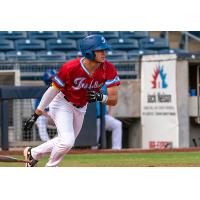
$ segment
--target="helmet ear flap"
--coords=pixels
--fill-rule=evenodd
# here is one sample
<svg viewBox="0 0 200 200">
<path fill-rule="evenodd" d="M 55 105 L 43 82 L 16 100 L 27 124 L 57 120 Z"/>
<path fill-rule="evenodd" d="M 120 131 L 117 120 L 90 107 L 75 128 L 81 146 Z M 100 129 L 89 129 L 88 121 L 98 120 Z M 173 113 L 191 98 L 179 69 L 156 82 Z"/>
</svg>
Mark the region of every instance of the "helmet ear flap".
<svg viewBox="0 0 200 200">
<path fill-rule="evenodd" d="M 85 57 L 87 58 L 90 58 L 90 53 L 85 53 Z"/>
<path fill-rule="evenodd" d="M 92 50 L 91 52 L 87 52 L 85 53 L 85 57 L 91 60 L 94 60 L 95 56 L 94 52 Z"/>
</svg>

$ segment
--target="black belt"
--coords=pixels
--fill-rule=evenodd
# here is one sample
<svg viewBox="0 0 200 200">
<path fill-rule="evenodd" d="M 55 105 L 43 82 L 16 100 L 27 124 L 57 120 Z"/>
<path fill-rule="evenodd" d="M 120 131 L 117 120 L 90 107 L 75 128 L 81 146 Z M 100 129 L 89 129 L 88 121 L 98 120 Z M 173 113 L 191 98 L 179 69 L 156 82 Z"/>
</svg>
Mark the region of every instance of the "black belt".
<svg viewBox="0 0 200 200">
<path fill-rule="evenodd" d="M 75 104 L 74 104 L 68 100 L 66 96 L 64 96 L 65 99 L 75 107 L 78 108 L 82 108 L 84 106 L 79 106 Z"/>
</svg>

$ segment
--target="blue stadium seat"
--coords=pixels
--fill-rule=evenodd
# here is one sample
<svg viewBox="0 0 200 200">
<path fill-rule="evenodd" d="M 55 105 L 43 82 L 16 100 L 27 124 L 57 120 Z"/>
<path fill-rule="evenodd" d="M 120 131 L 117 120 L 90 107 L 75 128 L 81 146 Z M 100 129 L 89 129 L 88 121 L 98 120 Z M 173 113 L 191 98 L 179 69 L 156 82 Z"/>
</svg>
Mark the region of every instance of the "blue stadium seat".
<svg viewBox="0 0 200 200">
<path fill-rule="evenodd" d="M 67 60 L 71 60 L 82 56 L 82 53 L 79 51 L 71 51 L 67 52 L 66 58 Z"/>
<path fill-rule="evenodd" d="M 88 32 L 90 34 L 88 35 L 95 34 L 99 34 L 103 36 L 108 40 L 110 39 L 119 38 L 119 32 L 117 31 L 92 31 Z"/>
<path fill-rule="evenodd" d="M 87 36 L 88 35 L 87 32 L 83 31 L 62 31 L 58 32 L 58 37 L 59 37 L 63 39 L 77 39 L 75 40 L 81 39 Z"/>
<path fill-rule="evenodd" d="M 164 50 L 159 50 L 158 53 L 161 54 L 188 54 L 189 52 L 183 49 L 166 49 Z"/>
<path fill-rule="evenodd" d="M 108 61 L 126 61 L 127 59 L 127 53 L 124 51 L 107 51 L 106 58 Z"/>
<path fill-rule="evenodd" d="M 149 37 L 149 33 L 146 31 L 120 31 L 119 33 L 121 38 L 126 38 L 139 39 Z"/>
<path fill-rule="evenodd" d="M 36 56 L 34 52 L 28 51 L 8 51 L 6 54 L 7 60 L 14 61 L 29 61 L 36 60 Z"/>
<path fill-rule="evenodd" d="M 167 49 L 169 48 L 169 44 L 167 39 L 163 38 L 142 38 L 144 39 L 140 39 L 139 44 L 140 44 L 140 48 L 143 49 L 159 50 L 163 49 Z"/>
<path fill-rule="evenodd" d="M 14 42 L 10 40 L 0 39 L 0 51 L 5 51 L 14 50 L 15 49 L 14 44 Z"/>
<path fill-rule="evenodd" d="M 62 39 L 58 38 L 60 39 L 50 39 L 46 41 L 47 46 L 47 50 L 51 50 L 49 51 L 56 50 L 67 51 L 76 50 L 77 48 L 76 41 L 71 39 Z"/>
<path fill-rule="evenodd" d="M 50 39 L 54 39 L 58 37 L 58 35 L 56 31 L 29 31 L 28 34 L 29 38 L 34 39 L 41 39 L 45 40 Z"/>
<path fill-rule="evenodd" d="M 41 40 L 33 39 L 21 39 L 19 40 L 15 40 L 16 50 L 33 50 L 31 51 L 40 50 L 44 50 L 45 48 L 45 42 Z"/>
<path fill-rule="evenodd" d="M 64 52 L 52 51 L 40 51 L 36 53 L 36 56 L 38 60 L 51 61 L 65 61 L 66 59 L 66 54 Z"/>
<path fill-rule="evenodd" d="M 26 31 L 0 31 L 0 38 L 3 39 L 1 38 L 13 40 L 19 39 L 22 39 L 27 38 L 27 34 Z"/>
<path fill-rule="evenodd" d="M 2 52 L 0 52 L 0 61 L 4 61 L 6 58 L 5 54 Z"/>
<path fill-rule="evenodd" d="M 108 40 L 109 45 L 111 46 L 111 49 L 116 50 L 122 50 L 126 51 L 136 49 L 138 49 L 139 45 L 138 46 L 138 41 L 134 39 L 126 39 L 121 38 L 117 39 L 112 39 Z"/>
<path fill-rule="evenodd" d="M 127 55 L 128 53 L 128 57 L 129 61 L 131 59 L 138 59 L 140 56 L 145 55 L 152 55 L 157 54 L 157 51 L 149 50 L 144 50 L 138 49 L 140 50 L 136 50 L 128 51 Z"/>
</svg>

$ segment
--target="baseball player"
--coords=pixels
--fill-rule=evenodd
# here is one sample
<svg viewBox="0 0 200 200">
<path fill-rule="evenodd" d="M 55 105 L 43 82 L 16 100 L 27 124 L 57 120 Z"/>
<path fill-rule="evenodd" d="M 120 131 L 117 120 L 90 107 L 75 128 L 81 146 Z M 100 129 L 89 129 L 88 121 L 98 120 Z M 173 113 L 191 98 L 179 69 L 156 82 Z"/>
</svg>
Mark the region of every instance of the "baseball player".
<svg viewBox="0 0 200 200">
<path fill-rule="evenodd" d="M 49 107 L 46 107 L 42 115 L 37 119 L 36 124 L 38 128 L 38 131 L 41 141 L 45 142 L 49 140 L 50 139 L 47 131 L 47 127 L 49 123 L 50 120 L 51 122 L 51 119 L 48 114 L 49 110 Z M 56 70 L 52 69 L 48 69 L 44 74 L 43 77 L 42 77 L 45 84 L 45 85 L 50 86 L 52 81 L 52 80 L 56 74 Z M 41 100 L 41 98 L 37 98 L 35 102 L 35 108 L 37 108 Z"/>
<path fill-rule="evenodd" d="M 80 41 L 80 48 L 83 57 L 72 60 L 63 64 L 60 70 L 54 78 L 51 85 L 44 94 L 39 105 L 30 119 L 27 120 L 24 126 L 25 131 L 31 129 L 39 116 L 43 113 L 48 104 L 50 109 L 49 114 L 54 121 L 57 129 L 58 135 L 52 139 L 34 148 L 28 147 L 24 148 L 24 154 L 25 158 L 31 162 L 25 166 L 29 167 L 34 167 L 39 160 L 45 155 L 50 154 L 49 160 L 46 165 L 48 167 L 57 167 L 66 153 L 73 147 L 75 140 L 81 129 L 86 111 L 88 103 L 99 101 L 108 105 L 116 105 L 118 98 L 118 85 L 120 85 L 120 81 L 115 68 L 110 62 L 106 61 L 106 54 L 105 50 L 110 49 L 104 37 L 100 35 L 90 35 Z M 101 91 L 101 87 L 106 83 L 108 94 L 104 95 Z"/>
</svg>

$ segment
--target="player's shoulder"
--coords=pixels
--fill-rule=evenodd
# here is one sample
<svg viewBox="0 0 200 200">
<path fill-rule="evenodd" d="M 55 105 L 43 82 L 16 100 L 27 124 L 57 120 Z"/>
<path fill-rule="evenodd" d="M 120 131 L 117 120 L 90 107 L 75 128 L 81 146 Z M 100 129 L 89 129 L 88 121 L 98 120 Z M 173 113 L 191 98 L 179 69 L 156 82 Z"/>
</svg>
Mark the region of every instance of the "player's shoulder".
<svg viewBox="0 0 200 200">
<path fill-rule="evenodd" d="M 112 70 L 116 71 L 116 68 L 114 64 L 106 60 L 104 63 L 103 67 L 106 68 L 107 71 L 114 71 Z"/>
<path fill-rule="evenodd" d="M 105 65 L 109 67 L 114 67 L 115 68 L 114 64 L 110 62 L 107 60 L 104 62 L 104 66 Z"/>
</svg>

